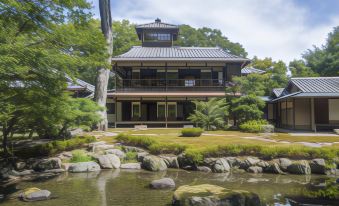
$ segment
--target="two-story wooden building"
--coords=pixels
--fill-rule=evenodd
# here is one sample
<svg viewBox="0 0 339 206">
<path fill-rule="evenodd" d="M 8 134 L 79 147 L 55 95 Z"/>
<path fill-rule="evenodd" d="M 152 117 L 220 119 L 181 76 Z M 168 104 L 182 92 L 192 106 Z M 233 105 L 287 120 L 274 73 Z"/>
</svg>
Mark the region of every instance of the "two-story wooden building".
<svg viewBox="0 0 339 206">
<path fill-rule="evenodd" d="M 230 54 L 222 49 L 217 47 L 186 47 L 174 46 L 173 42 L 177 40 L 180 34 L 178 26 L 161 22 L 159 18 L 153 22 L 136 26 L 136 31 L 143 46 L 134 46 L 127 52 L 121 55 L 113 57 L 112 62 L 115 74 L 116 87 L 115 91 L 108 93 L 108 115 L 109 123 L 118 126 L 132 126 L 141 124 L 159 127 L 182 126 L 190 123 L 187 118 L 194 108 L 192 100 L 206 100 L 213 97 L 221 97 L 225 96 L 225 88 L 232 79 L 233 76 L 240 76 L 242 68 L 250 62 L 249 59 Z"/>
</svg>

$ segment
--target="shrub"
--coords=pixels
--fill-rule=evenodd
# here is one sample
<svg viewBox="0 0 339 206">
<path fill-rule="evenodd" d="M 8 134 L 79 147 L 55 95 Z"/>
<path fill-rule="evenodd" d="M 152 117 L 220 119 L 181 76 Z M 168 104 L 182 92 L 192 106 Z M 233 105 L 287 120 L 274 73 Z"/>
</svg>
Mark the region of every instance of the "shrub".
<svg viewBox="0 0 339 206">
<path fill-rule="evenodd" d="M 93 136 L 85 136 L 81 137 L 75 137 L 71 139 L 65 140 L 58 140 L 52 141 L 48 143 L 36 145 L 32 147 L 25 148 L 21 148 L 21 149 L 14 152 L 16 156 L 23 158 L 27 158 L 45 156 L 50 156 L 62 151 L 72 150 L 78 148 L 79 148 L 85 144 L 96 141 L 96 138 Z"/>
<path fill-rule="evenodd" d="M 140 147 L 147 148 L 151 145 L 157 142 L 155 140 L 150 138 L 151 137 L 143 136 L 134 136 L 122 133 L 120 133 L 117 137 L 116 139 L 120 142 L 121 142 L 128 145 Z"/>
<path fill-rule="evenodd" d="M 128 151 L 130 152 L 126 152 L 125 155 L 126 155 L 123 161 L 126 162 L 137 162 L 137 152 Z"/>
<path fill-rule="evenodd" d="M 74 150 L 72 153 L 72 157 L 70 161 L 70 162 L 74 163 L 83 162 L 88 162 L 93 160 L 92 157 L 88 156 L 85 152 L 86 151 L 80 150 Z"/>
<path fill-rule="evenodd" d="M 197 137 L 201 136 L 201 135 L 203 131 L 203 129 L 199 128 L 185 128 L 181 130 L 182 136 L 185 137 Z"/>
<path fill-rule="evenodd" d="M 261 119 L 262 120 L 251 120 L 241 124 L 240 125 L 239 127 L 241 131 L 257 133 L 266 131 L 265 130 L 265 126 L 270 124 L 265 120 Z"/>
</svg>

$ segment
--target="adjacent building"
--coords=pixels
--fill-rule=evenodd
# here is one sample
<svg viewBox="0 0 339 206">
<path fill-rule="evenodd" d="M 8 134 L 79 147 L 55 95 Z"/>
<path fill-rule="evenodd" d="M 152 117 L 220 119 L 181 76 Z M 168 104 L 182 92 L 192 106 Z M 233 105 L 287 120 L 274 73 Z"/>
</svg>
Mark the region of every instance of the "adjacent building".
<svg viewBox="0 0 339 206">
<path fill-rule="evenodd" d="M 109 123 L 118 127 L 120 126 L 131 127 L 135 125 L 159 126 L 163 127 L 172 126 L 181 126 L 191 123 L 186 119 L 194 109 L 193 100 L 206 100 L 213 97 L 221 97 L 225 96 L 225 88 L 232 81 L 232 77 L 241 75 L 241 69 L 249 63 L 249 59 L 233 55 L 222 49 L 217 47 L 186 47 L 174 46 L 174 42 L 179 38 L 180 32 L 178 26 L 161 22 L 159 18 L 153 22 L 136 26 L 136 30 L 138 37 L 142 44 L 141 46 L 134 46 L 127 52 L 118 56 L 113 57 L 112 62 L 115 75 L 116 88 L 114 92 L 108 92 L 108 117 Z"/>
<path fill-rule="evenodd" d="M 276 127 L 281 128 L 297 130 L 311 130 L 316 131 L 318 130 L 339 128 L 339 77 L 309 77 L 307 78 L 291 78 L 286 88 L 278 88 L 273 90 L 272 99 L 268 104 L 268 119 L 275 124 Z"/>
</svg>

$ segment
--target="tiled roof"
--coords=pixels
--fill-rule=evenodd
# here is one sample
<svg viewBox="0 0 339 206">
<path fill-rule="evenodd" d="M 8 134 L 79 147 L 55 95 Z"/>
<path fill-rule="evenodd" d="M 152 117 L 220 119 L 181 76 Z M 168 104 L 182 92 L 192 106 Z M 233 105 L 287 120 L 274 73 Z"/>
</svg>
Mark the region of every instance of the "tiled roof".
<svg viewBox="0 0 339 206">
<path fill-rule="evenodd" d="M 150 23 L 142 24 L 136 26 L 137 29 L 142 28 L 164 28 L 172 29 L 176 29 L 180 28 L 176 25 L 166 23 L 162 23 L 160 19 L 156 19 L 155 22 Z"/>
<path fill-rule="evenodd" d="M 297 87 L 298 91 L 296 91 L 289 93 L 288 89 L 283 89 L 280 95 L 278 96 L 278 92 L 280 92 L 282 88 L 274 89 L 273 91 L 277 97 L 277 98 L 272 100 L 272 101 L 276 101 L 290 97 L 339 97 L 339 77 L 305 77 L 303 78 L 291 78 L 291 79 L 287 88 L 291 85 L 293 85 Z"/>
<path fill-rule="evenodd" d="M 92 85 L 82 80 L 78 79 L 77 78 L 73 80 L 68 76 L 66 76 L 67 80 L 67 89 L 71 90 L 74 89 L 72 90 L 80 89 L 84 89 L 88 90 L 88 91 L 93 93 L 95 90 L 95 86 Z"/>
<path fill-rule="evenodd" d="M 274 87 L 273 92 L 276 97 L 279 97 L 282 93 L 284 90 L 284 88 L 275 88 Z"/>
<path fill-rule="evenodd" d="M 339 77 L 310 77 L 308 78 L 291 78 L 291 83 L 298 87 L 303 93 L 339 93 Z"/>
<path fill-rule="evenodd" d="M 229 53 L 217 47 L 181 47 L 177 46 L 169 47 L 148 47 L 134 46 L 127 52 L 118 56 L 112 58 L 112 61 L 127 60 L 194 60 L 213 61 L 217 60 L 221 61 L 224 60 L 245 61 L 249 61 L 249 59 L 240 57 Z"/>
<path fill-rule="evenodd" d="M 266 73 L 266 71 L 258 69 L 251 67 L 246 67 L 248 68 L 243 68 L 241 71 L 242 74 L 247 74 L 256 73 L 261 74 Z"/>
</svg>

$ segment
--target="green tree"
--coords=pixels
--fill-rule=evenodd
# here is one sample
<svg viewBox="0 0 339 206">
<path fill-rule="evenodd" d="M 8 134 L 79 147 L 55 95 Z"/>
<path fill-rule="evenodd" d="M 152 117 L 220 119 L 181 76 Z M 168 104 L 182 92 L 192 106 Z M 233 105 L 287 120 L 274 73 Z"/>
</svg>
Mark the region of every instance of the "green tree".
<svg viewBox="0 0 339 206">
<path fill-rule="evenodd" d="M 289 63 L 289 68 L 291 72 L 293 78 L 294 77 L 314 77 L 319 75 L 313 71 L 310 67 L 306 66 L 305 62 L 302 60 L 294 60 Z"/>
<path fill-rule="evenodd" d="M 328 37 L 326 43 L 321 48 L 314 46 L 314 49 L 310 49 L 303 54 L 303 58 L 305 59 L 306 63 L 307 66 L 311 68 L 314 72 L 319 74 L 321 76 L 338 76 L 339 74 L 339 46 L 338 48 L 339 42 L 339 26 L 338 26 L 334 28 L 332 32 L 328 34 Z"/>
<path fill-rule="evenodd" d="M 0 104 L 5 107 L 1 114 L 2 137 L 4 150 L 7 151 L 5 143 L 14 132 L 36 129 L 45 126 L 52 126 L 47 122 L 56 122 L 58 115 L 55 111 L 63 112 L 60 108 L 65 104 L 66 95 L 65 90 L 67 85 L 65 75 L 74 76 L 80 67 L 94 67 L 105 64 L 101 60 L 107 56 L 105 50 L 98 50 L 103 39 L 102 35 L 96 38 L 92 37 L 93 32 L 86 29 L 91 25 L 90 16 L 86 11 L 90 8 L 90 4 L 83 0 L 44 1 L 40 0 L 23 1 L 5 0 L 0 3 L 0 100 Z M 54 133 L 54 131 L 44 133 Z"/>
<path fill-rule="evenodd" d="M 113 29 L 113 39 L 114 37 L 113 54 L 115 55 L 119 55 L 128 51 L 132 46 L 136 46 L 141 45 L 141 41 L 139 41 L 138 37 L 135 30 L 135 24 L 130 23 L 128 20 L 124 20 L 120 21 L 113 21 L 112 27 Z"/>
<path fill-rule="evenodd" d="M 248 96 L 243 96 L 239 98 L 233 99 L 231 111 L 234 116 L 235 116 L 237 121 L 237 125 L 242 124 L 240 123 L 246 122 L 250 120 L 257 120 L 262 119 L 263 113 L 263 111 L 262 111 L 265 106 L 265 102 L 258 97 L 254 95 L 246 95 Z"/>
<path fill-rule="evenodd" d="M 239 86 L 238 90 L 243 94 L 253 94 L 258 96 L 262 96 L 265 95 L 266 91 L 265 82 L 267 79 L 267 75 L 265 75 L 253 73 L 246 76 L 236 77 L 233 78 L 233 81 L 236 85 L 240 85 Z"/>
<path fill-rule="evenodd" d="M 225 126 L 225 119 L 228 115 L 228 106 L 225 99 L 212 98 L 208 101 L 193 101 L 194 105 L 195 103 L 196 108 L 192 114 L 188 117 L 188 119 L 199 126 L 205 128 L 203 129 L 209 130 L 219 128 L 224 128 Z"/>
<path fill-rule="evenodd" d="M 241 44 L 231 42 L 227 37 L 223 35 L 221 31 L 217 29 L 213 29 L 205 27 L 196 29 L 188 25 L 180 25 L 179 30 L 180 28 L 180 34 L 177 42 L 175 42 L 175 45 L 184 46 L 191 47 L 189 46 L 202 47 L 215 47 L 217 46 L 235 55 L 240 55 L 238 56 L 247 57 L 247 53 Z"/>
<path fill-rule="evenodd" d="M 260 69 L 266 71 L 270 69 L 274 64 L 274 63 L 272 59 L 272 58 L 267 57 L 263 59 L 260 59 L 256 56 L 254 56 L 249 67 L 253 67 L 257 69 Z"/>
</svg>

